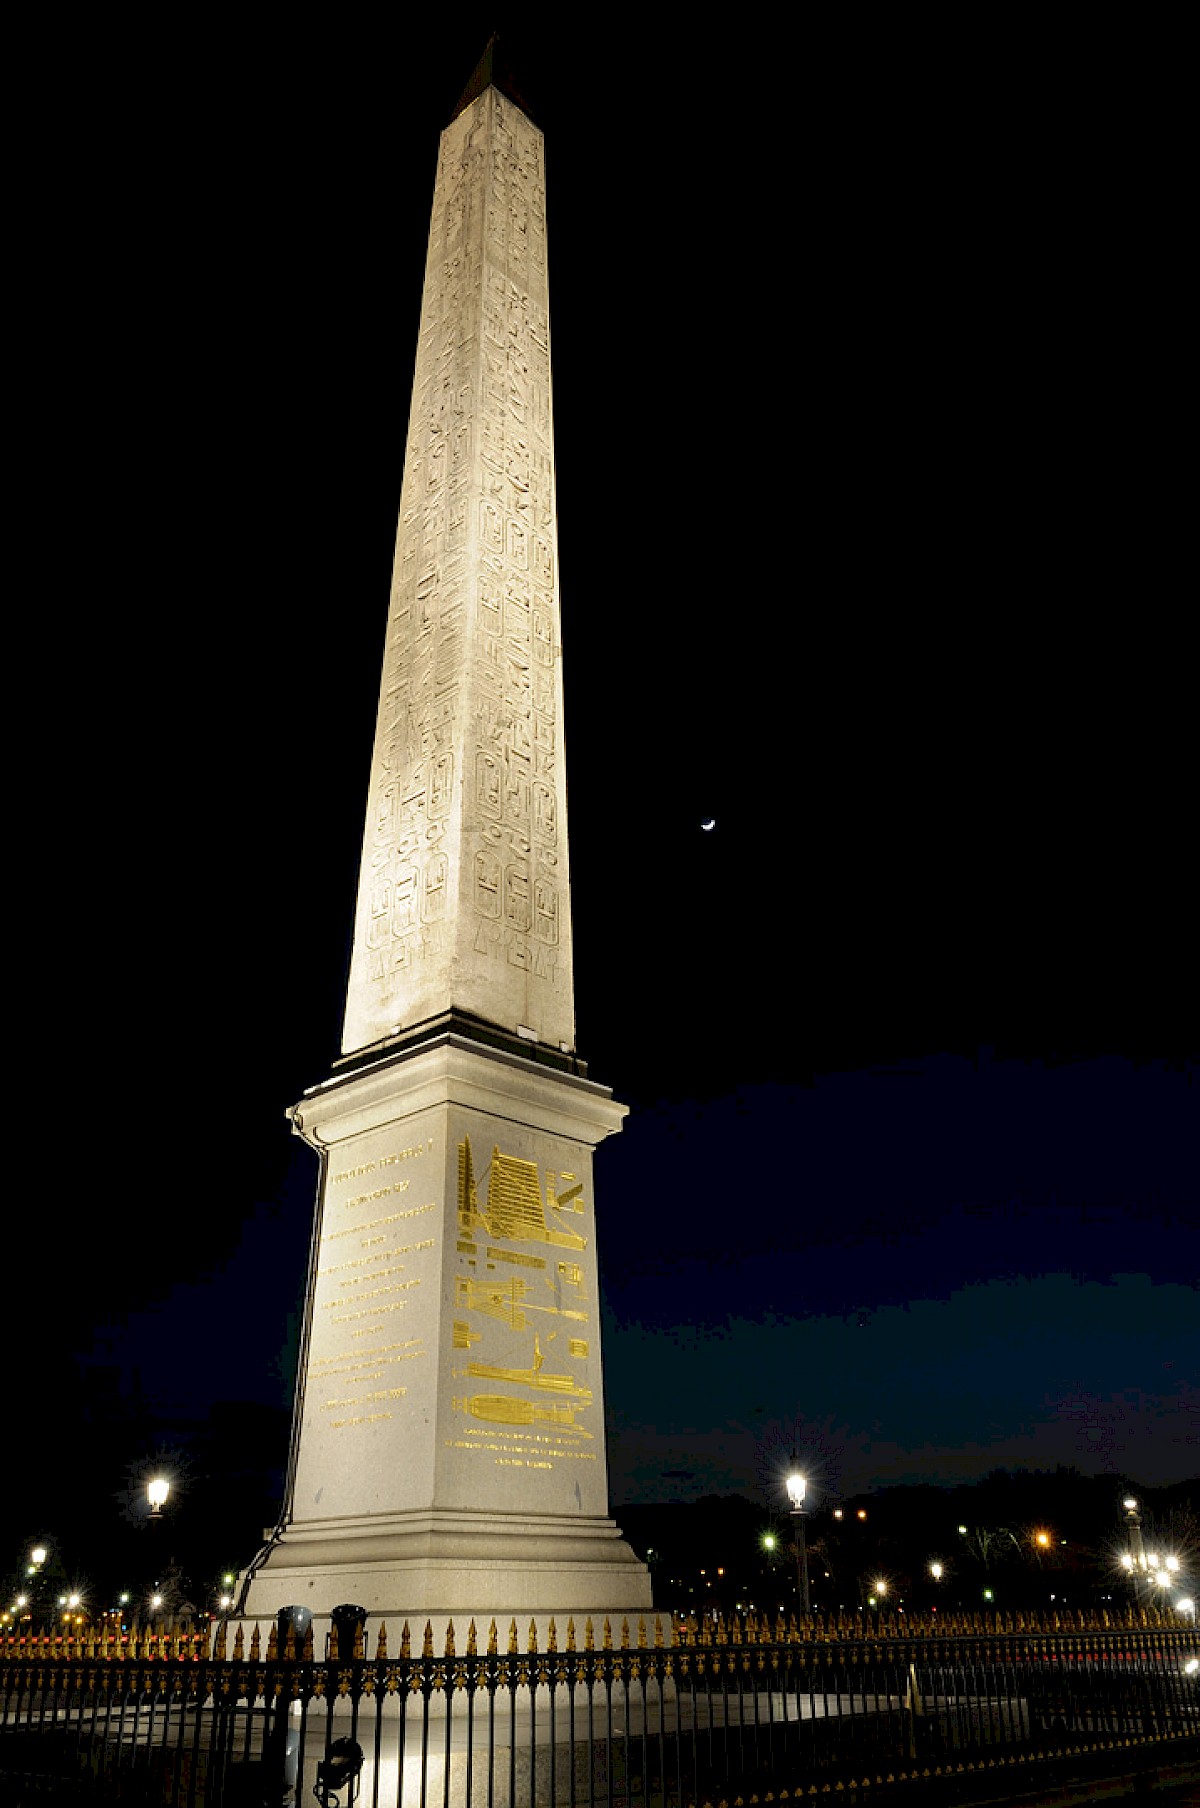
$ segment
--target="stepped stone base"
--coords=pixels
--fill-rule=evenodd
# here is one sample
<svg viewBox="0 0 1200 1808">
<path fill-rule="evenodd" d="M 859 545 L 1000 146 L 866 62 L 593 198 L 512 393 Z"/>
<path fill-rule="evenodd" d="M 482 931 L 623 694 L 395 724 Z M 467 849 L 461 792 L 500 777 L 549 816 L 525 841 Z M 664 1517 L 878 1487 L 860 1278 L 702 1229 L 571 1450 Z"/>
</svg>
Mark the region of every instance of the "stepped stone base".
<svg viewBox="0 0 1200 1808">
<path fill-rule="evenodd" d="M 241 1610 L 246 1618 L 272 1618 L 283 1606 L 303 1605 L 319 1617 L 348 1602 L 397 1624 L 451 1616 L 464 1627 L 472 1616 L 478 1625 L 493 1617 L 506 1631 L 509 1618 L 516 1617 L 523 1636 L 529 1617 L 556 1616 L 561 1630 L 570 1614 L 582 1631 L 582 1619 L 590 1615 L 599 1627 L 604 1617 L 649 1614 L 651 1607 L 650 1575 L 610 1519 L 528 1515 L 503 1519 L 487 1513 L 418 1512 L 311 1522 L 287 1530 L 252 1573 Z"/>
</svg>

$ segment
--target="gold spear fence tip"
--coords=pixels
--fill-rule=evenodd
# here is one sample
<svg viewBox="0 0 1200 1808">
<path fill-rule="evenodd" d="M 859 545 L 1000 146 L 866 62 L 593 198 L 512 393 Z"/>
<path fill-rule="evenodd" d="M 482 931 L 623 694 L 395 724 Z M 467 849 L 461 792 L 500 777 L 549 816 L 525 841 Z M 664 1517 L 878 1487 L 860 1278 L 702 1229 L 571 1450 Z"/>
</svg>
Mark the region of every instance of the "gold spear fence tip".
<svg viewBox="0 0 1200 1808">
<path fill-rule="evenodd" d="M 496 1623 L 494 1616 L 490 1622 L 487 1647 L 487 1655 L 494 1656 L 498 1654 L 498 1637 Z"/>
<path fill-rule="evenodd" d="M 401 1660 L 408 1660 L 411 1656 L 411 1638 L 409 1625 L 407 1619 L 402 1624 L 401 1647 Z"/>
<path fill-rule="evenodd" d="M 477 1655 L 477 1638 L 476 1623 L 473 1617 L 469 1624 L 467 1642 L 467 1655 L 473 1657 Z"/>
<path fill-rule="evenodd" d="M 386 1621 L 381 1619 L 377 1637 L 376 1661 L 384 1661 L 387 1657 L 387 1634 Z"/>
<path fill-rule="evenodd" d="M 448 1620 L 445 1638 L 445 1648 L 444 1655 L 448 1658 L 453 1658 L 456 1654 L 454 1624 L 452 1618 Z"/>
<path fill-rule="evenodd" d="M 535 1621 L 531 1618 L 529 1625 L 527 1651 L 532 1654 L 537 1652 L 538 1648 L 537 1630 Z"/>
<path fill-rule="evenodd" d="M 422 1655 L 423 1658 L 430 1658 L 434 1657 L 432 1627 L 431 1622 L 427 1620 L 425 1624 Z"/>
<path fill-rule="evenodd" d="M 555 1621 L 551 1616 L 548 1626 L 547 1648 L 549 1652 L 557 1652 L 558 1648 L 557 1641 L 557 1633 Z"/>
</svg>

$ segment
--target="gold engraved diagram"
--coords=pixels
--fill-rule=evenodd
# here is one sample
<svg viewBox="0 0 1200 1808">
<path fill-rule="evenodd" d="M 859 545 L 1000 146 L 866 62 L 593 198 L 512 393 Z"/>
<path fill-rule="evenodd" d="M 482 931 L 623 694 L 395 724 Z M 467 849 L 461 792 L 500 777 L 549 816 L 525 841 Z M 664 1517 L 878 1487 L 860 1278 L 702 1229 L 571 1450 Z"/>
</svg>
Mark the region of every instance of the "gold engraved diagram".
<svg viewBox="0 0 1200 1808">
<path fill-rule="evenodd" d="M 571 1452 L 571 1439 L 594 1439 L 580 1417 L 593 1403 L 593 1389 L 574 1364 L 588 1361 L 589 1341 L 562 1333 L 572 1361 L 547 1366 L 546 1349 L 561 1333 L 550 1326 L 565 1320 L 582 1329 L 588 1322 L 585 1269 L 578 1257 L 588 1246 L 587 1236 L 567 1224 L 585 1213 L 584 1184 L 577 1175 L 557 1169 L 541 1170 L 537 1162 L 493 1147 L 489 1167 L 477 1176 L 469 1137 L 458 1142 L 458 1248 L 463 1254 L 485 1252 L 490 1275 L 459 1273 L 455 1278 L 453 1348 L 471 1353 L 471 1360 L 453 1370 L 455 1379 L 506 1385 L 516 1391 L 466 1393 L 451 1400 L 452 1410 L 497 1428 L 540 1428 L 526 1454 L 537 1453 L 536 1467 L 551 1468 Z M 562 1253 L 564 1259 L 551 1261 L 530 1252 L 529 1246 Z M 524 1274 L 495 1275 L 496 1264 L 520 1267 Z M 522 1454 L 512 1443 L 500 1447 L 501 1453 Z"/>
<path fill-rule="evenodd" d="M 467 1240 L 479 1229 L 487 1236 L 517 1242 L 538 1242 L 558 1248 L 580 1250 L 587 1248 L 587 1239 L 579 1233 L 557 1227 L 548 1221 L 548 1213 L 582 1212 L 582 1182 L 569 1187 L 562 1195 L 556 1195 L 549 1184 L 543 1200 L 537 1163 L 502 1153 L 494 1146 L 488 1184 L 486 1212 L 480 1206 L 469 1137 L 463 1139 L 458 1152 L 458 1198 L 460 1235 Z"/>
<path fill-rule="evenodd" d="M 511 1381 L 537 1390 L 548 1391 L 578 1398 L 582 1404 L 589 1404 L 593 1398 L 591 1389 L 578 1384 L 574 1376 L 566 1373 L 546 1373 L 543 1368 L 544 1360 L 539 1338 L 534 1336 L 534 1364 L 526 1369 L 475 1362 L 468 1364 L 465 1370 L 454 1372 L 474 1378 Z"/>
<path fill-rule="evenodd" d="M 577 1422 L 575 1415 L 579 1408 L 568 1406 L 542 1405 L 511 1396 L 478 1394 L 462 1399 L 452 1400 L 452 1410 L 465 1412 L 482 1421 L 498 1424 L 528 1426 L 537 1423 L 545 1423 L 571 1429 L 578 1435 L 590 1438 L 594 1435 Z"/>
<path fill-rule="evenodd" d="M 545 1313 L 585 1322 L 588 1316 L 585 1311 L 550 1305 L 538 1305 L 528 1301 L 529 1284 L 516 1277 L 501 1281 L 477 1281 L 470 1277 L 456 1277 L 455 1308 L 481 1313 L 499 1320 L 513 1330 L 529 1329 L 532 1321 L 525 1315 L 532 1312 Z"/>
</svg>

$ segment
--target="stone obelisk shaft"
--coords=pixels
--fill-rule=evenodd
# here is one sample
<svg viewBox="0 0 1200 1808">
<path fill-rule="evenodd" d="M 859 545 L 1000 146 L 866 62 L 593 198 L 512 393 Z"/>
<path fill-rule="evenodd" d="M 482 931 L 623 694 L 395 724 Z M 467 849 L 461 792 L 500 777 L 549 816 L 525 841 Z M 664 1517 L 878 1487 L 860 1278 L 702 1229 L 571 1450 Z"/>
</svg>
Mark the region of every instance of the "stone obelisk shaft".
<svg viewBox="0 0 1200 1808">
<path fill-rule="evenodd" d="M 650 1606 L 649 1576 L 608 1516 L 592 1153 L 626 1113 L 575 1061 L 541 134 L 498 88 L 483 84 L 443 135 L 438 168 L 341 1062 L 291 1113 L 294 1128 L 322 1157 L 289 1486 L 279 1526 L 244 1576 L 240 1604 L 251 1616 L 299 1603 L 322 1615 L 347 1602 L 392 1617 L 637 1612 Z"/>
<path fill-rule="evenodd" d="M 347 1056 L 455 1010 L 563 1051 L 575 1049 L 570 929 L 542 134 L 516 106 L 491 86 L 443 134 L 437 173 L 343 1039 Z"/>
</svg>

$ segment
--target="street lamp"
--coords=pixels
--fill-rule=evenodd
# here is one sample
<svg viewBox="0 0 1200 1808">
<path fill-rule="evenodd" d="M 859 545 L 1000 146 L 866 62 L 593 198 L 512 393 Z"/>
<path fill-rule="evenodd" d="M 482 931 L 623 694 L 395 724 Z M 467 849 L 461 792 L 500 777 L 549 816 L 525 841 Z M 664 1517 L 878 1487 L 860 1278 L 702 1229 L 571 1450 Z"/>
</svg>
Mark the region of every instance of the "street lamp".
<svg viewBox="0 0 1200 1808">
<path fill-rule="evenodd" d="M 157 1519 L 162 1518 L 162 1509 L 166 1502 L 170 1491 L 170 1484 L 165 1478 L 157 1477 L 147 1483 L 147 1495 L 150 1507 L 150 1518 Z"/>
<path fill-rule="evenodd" d="M 932 1560 L 929 1565 L 929 1572 L 933 1580 L 936 1582 L 941 1580 L 944 1574 L 944 1566 L 939 1560 Z"/>
<path fill-rule="evenodd" d="M 811 1611 L 804 1517 L 804 1504 L 806 1489 L 806 1477 L 798 1470 L 796 1454 L 793 1450 L 785 1483 L 791 1506 L 792 1514 L 796 1529 L 797 1557 L 802 1610 L 807 1616 Z"/>
</svg>

